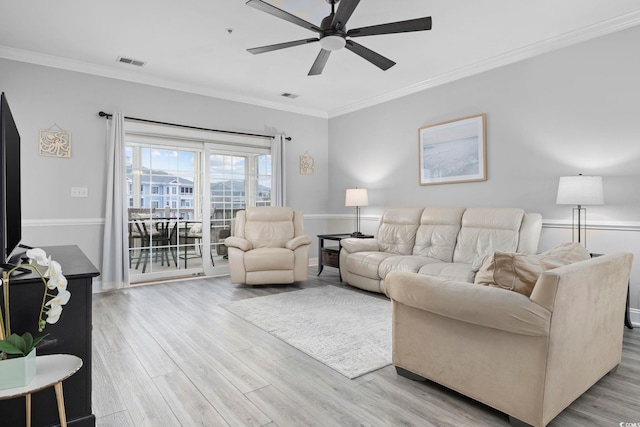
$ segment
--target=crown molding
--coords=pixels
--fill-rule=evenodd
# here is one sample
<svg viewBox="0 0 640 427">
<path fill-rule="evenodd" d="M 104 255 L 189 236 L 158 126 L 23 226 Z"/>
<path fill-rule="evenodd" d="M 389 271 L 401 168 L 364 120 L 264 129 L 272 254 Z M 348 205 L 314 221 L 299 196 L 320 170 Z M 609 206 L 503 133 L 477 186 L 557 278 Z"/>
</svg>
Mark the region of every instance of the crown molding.
<svg viewBox="0 0 640 427">
<path fill-rule="evenodd" d="M 551 38 L 471 64 L 434 77 L 379 96 L 372 97 L 357 103 L 328 111 L 328 117 L 332 118 L 379 104 L 435 87 L 477 74 L 563 48 L 629 28 L 640 24 L 640 10 L 639 10 Z"/>
<path fill-rule="evenodd" d="M 153 86 L 217 98 L 267 108 L 299 114 L 328 119 L 336 117 L 422 91 L 477 74 L 606 35 L 632 27 L 640 24 L 640 10 L 632 12 L 514 50 L 483 60 L 390 92 L 376 96 L 342 107 L 326 111 L 318 109 L 298 107 L 249 97 L 245 97 L 211 88 L 176 81 L 148 75 L 141 75 L 127 70 L 87 63 L 8 47 L 0 45 L 0 58 L 29 63 Z"/>
<path fill-rule="evenodd" d="M 212 88 L 166 79 L 151 75 L 143 75 L 122 69 L 94 64 L 28 51 L 22 50 L 0 45 L 0 57 L 11 60 L 93 75 L 157 87 L 206 96 L 272 109 L 328 119 L 327 111 L 309 108 L 297 107 L 263 100 L 255 98 L 245 97 Z"/>
</svg>

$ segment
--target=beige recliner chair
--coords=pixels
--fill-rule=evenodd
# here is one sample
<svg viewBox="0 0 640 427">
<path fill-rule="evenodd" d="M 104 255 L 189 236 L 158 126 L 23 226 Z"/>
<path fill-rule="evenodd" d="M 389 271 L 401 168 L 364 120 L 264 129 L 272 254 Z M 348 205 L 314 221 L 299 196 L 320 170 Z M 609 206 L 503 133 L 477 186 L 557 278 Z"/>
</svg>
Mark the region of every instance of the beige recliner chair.
<svg viewBox="0 0 640 427">
<path fill-rule="evenodd" d="M 287 284 L 307 279 L 309 258 L 310 236 L 304 235 L 303 214 L 288 207 L 253 207 L 237 212 L 235 223 L 234 236 L 226 238 L 224 243 L 228 248 L 228 254 L 231 283 L 257 285 L 264 284 Z"/>
</svg>

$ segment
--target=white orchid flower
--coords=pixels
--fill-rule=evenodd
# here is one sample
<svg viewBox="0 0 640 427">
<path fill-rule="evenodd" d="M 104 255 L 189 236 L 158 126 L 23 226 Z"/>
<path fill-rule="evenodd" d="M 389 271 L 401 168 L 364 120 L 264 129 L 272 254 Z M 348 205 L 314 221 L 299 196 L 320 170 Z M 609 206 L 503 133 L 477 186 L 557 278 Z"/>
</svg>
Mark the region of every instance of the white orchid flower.
<svg viewBox="0 0 640 427">
<path fill-rule="evenodd" d="M 52 310 L 56 307 L 60 307 L 66 304 L 69 300 L 71 295 L 69 291 L 65 290 L 59 290 L 58 295 L 47 302 L 46 305 L 50 306 Z"/>
<path fill-rule="evenodd" d="M 68 289 L 67 288 L 68 282 L 65 276 L 61 274 L 59 274 L 50 278 L 48 282 L 47 283 L 47 287 L 52 290 L 54 289 L 58 289 L 59 291 Z"/>
<path fill-rule="evenodd" d="M 46 322 L 50 324 L 55 324 L 59 319 L 62 312 L 62 307 L 59 305 L 53 305 L 49 310 L 48 309 Z"/>
<path fill-rule="evenodd" d="M 45 277 L 54 277 L 60 275 L 62 275 L 62 270 L 61 266 L 58 262 L 54 261 L 49 258 L 49 262 L 48 267 L 44 274 Z"/>
<path fill-rule="evenodd" d="M 32 264 L 34 260 L 38 265 L 44 266 L 48 266 L 51 258 L 48 258 L 46 253 L 43 249 L 37 248 L 33 248 L 26 251 L 26 255 L 30 260 Z"/>
</svg>

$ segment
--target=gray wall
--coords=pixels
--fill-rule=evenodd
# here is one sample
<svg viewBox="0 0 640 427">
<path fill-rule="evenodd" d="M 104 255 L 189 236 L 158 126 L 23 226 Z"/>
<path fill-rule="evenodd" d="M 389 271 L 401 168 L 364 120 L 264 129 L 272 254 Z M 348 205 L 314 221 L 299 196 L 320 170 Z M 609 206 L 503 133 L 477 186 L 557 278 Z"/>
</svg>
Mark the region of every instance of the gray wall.
<svg viewBox="0 0 640 427">
<path fill-rule="evenodd" d="M 328 123 L 326 119 L 286 112 L 149 86 L 36 65 L 0 59 L 0 90 L 6 93 L 22 139 L 23 242 L 36 246 L 78 244 L 100 270 L 105 201 L 106 139 L 107 121 L 97 115 L 98 111 L 121 111 L 128 116 L 196 126 L 254 133 L 274 134 L 281 131 L 294 138 L 287 146 L 288 177 L 287 182 L 287 204 L 307 214 L 324 212 L 327 202 Z M 66 159 L 38 156 L 39 131 L 55 125 L 72 132 L 72 158 Z M 315 158 L 315 175 L 298 174 L 298 158 L 306 152 Z M 321 218 L 308 223 L 308 232 L 315 234 L 321 233 L 327 226 Z M 71 187 L 89 187 L 89 198 L 70 198 Z"/>
<path fill-rule="evenodd" d="M 545 223 L 540 249 L 547 249 L 572 237 L 569 230 L 571 207 L 554 204 L 559 176 L 582 173 L 604 176 L 605 205 L 588 207 L 588 220 L 600 226 L 588 233 L 588 246 L 593 252 L 630 251 L 636 254 L 636 266 L 640 264 L 640 192 L 636 190 L 640 175 L 640 58 L 636 51 L 640 43 L 640 26 L 553 52 L 329 120 L 329 174 L 330 208 L 332 212 L 351 213 L 344 205 L 344 189 L 356 186 L 368 188 L 370 201 L 361 214 L 374 218 L 389 206 L 453 205 L 460 206 L 511 206 L 542 213 Z M 420 127 L 480 113 L 487 114 L 487 152 L 488 180 L 483 182 L 420 186 L 418 172 L 418 131 Z M 636 267 L 632 277 L 632 306 L 639 307 L 640 270 Z M 363 227 L 365 231 L 374 231 L 376 222 L 369 220 Z"/>
<path fill-rule="evenodd" d="M 374 231 L 377 217 L 386 207 L 423 205 L 514 206 L 542 213 L 546 221 L 540 246 L 541 251 L 571 238 L 569 229 L 570 207 L 555 205 L 558 176 L 581 173 L 604 175 L 606 205 L 587 208 L 593 229 L 589 231 L 589 249 L 595 252 L 632 251 L 640 260 L 640 193 L 635 191 L 640 165 L 640 79 L 640 57 L 636 53 L 640 38 L 640 27 L 613 34 L 329 120 L 25 63 L 0 59 L 0 90 L 6 92 L 23 138 L 24 240 L 33 245 L 78 244 L 96 265 L 100 267 L 105 178 L 105 120 L 97 117 L 97 111 L 123 111 L 126 115 L 214 128 L 263 133 L 284 132 L 294 138 L 288 147 L 288 199 L 291 206 L 304 212 L 308 234 L 352 231 L 351 210 L 344 207 L 344 189 L 356 186 L 369 188 L 370 206 L 363 209 L 363 232 Z M 418 127 L 481 113 L 487 113 L 488 182 L 426 186 L 418 185 Z M 73 133 L 72 159 L 41 158 L 37 152 L 38 132 L 55 124 Z M 315 158 L 315 175 L 298 174 L 298 156 L 307 153 Z M 632 306 L 639 307 L 640 272 L 636 266 L 632 275 Z M 89 199 L 71 199 L 70 188 L 76 186 L 89 187 Z"/>
</svg>

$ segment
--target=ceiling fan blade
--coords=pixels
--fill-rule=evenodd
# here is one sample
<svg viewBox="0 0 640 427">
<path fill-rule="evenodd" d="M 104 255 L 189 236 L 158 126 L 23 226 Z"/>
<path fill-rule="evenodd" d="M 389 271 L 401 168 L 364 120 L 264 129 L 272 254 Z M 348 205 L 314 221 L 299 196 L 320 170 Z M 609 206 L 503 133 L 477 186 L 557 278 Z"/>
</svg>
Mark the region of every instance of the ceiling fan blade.
<svg viewBox="0 0 640 427">
<path fill-rule="evenodd" d="M 314 75 L 320 75 L 322 72 L 330 55 L 331 51 L 323 49 L 321 49 L 308 74 L 309 76 Z"/>
<path fill-rule="evenodd" d="M 431 17 L 423 17 L 425 18 L 420 18 L 384 24 L 352 29 L 347 32 L 347 35 L 351 37 L 356 37 L 387 34 L 418 31 L 430 30 L 432 26 L 432 21 Z"/>
<path fill-rule="evenodd" d="M 332 21 L 331 26 L 335 29 L 343 29 L 351 16 L 353 12 L 358 5 L 361 0 L 342 0 L 334 17 Z"/>
<path fill-rule="evenodd" d="M 276 44 L 252 48 L 246 50 L 253 54 L 259 54 L 282 49 L 296 46 L 316 42 L 320 41 L 317 37 L 308 39 L 294 41 Z"/>
<path fill-rule="evenodd" d="M 396 63 L 381 55 L 361 45 L 350 40 L 347 40 L 345 47 L 349 50 L 360 56 L 385 71 L 395 65 Z"/>
<path fill-rule="evenodd" d="M 302 27 L 316 32 L 321 33 L 322 31 L 319 27 L 298 17 L 280 9 L 270 4 L 260 0 L 248 0 L 245 4 L 277 17 L 285 20 Z"/>
</svg>

